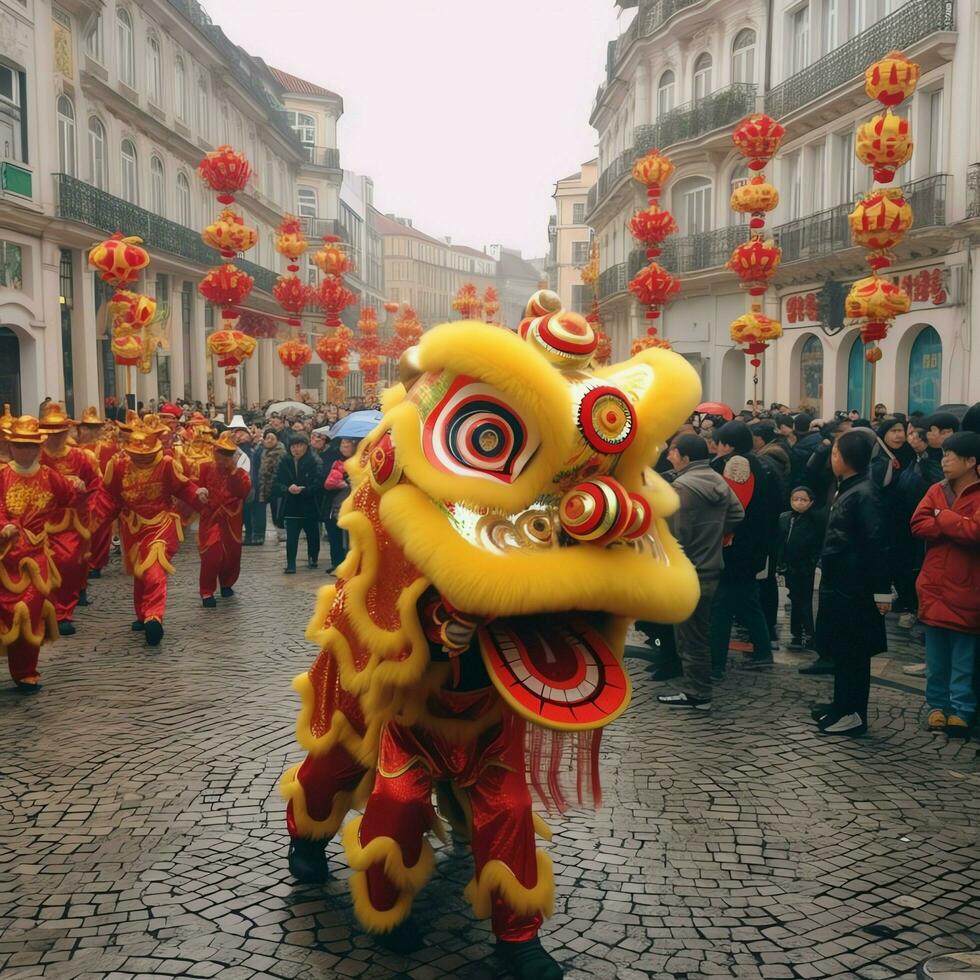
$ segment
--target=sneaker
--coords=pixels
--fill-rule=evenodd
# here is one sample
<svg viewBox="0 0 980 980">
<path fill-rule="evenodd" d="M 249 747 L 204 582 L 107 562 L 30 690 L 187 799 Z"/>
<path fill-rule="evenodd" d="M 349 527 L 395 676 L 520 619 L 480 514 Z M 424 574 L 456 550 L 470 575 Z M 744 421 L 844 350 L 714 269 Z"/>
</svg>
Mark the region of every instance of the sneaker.
<svg viewBox="0 0 980 980">
<path fill-rule="evenodd" d="M 828 714 L 818 722 L 818 728 L 823 734 L 853 736 L 864 734 L 867 730 L 867 725 L 856 712 L 843 715 Z"/>
<path fill-rule="evenodd" d="M 936 733 L 942 732 L 946 730 L 947 722 L 947 717 L 944 711 L 940 709 L 933 709 L 928 715 L 926 723 L 926 727 L 928 731 Z"/>
<path fill-rule="evenodd" d="M 212 595 L 213 596 L 202 597 L 202 606 L 205 608 L 216 608 L 217 606 L 216 598 Z"/>
<path fill-rule="evenodd" d="M 147 645 L 155 647 L 158 646 L 164 634 L 164 629 L 162 624 L 159 620 L 153 619 L 145 621 L 145 633 Z"/>
<path fill-rule="evenodd" d="M 507 969 L 516 980 L 560 980 L 565 975 L 562 967 L 542 946 L 539 938 L 535 937 L 522 942 L 506 942 L 498 940 L 496 946 L 497 954 L 503 961 Z"/>
<path fill-rule="evenodd" d="M 812 664 L 798 669 L 798 673 L 802 675 L 812 676 L 819 675 L 832 675 L 834 672 L 834 664 L 830 661 L 818 659 Z"/>
<path fill-rule="evenodd" d="M 946 720 L 946 734 L 952 738 L 966 738 L 969 733 L 969 725 L 962 717 L 955 715 L 949 715 Z"/>
<path fill-rule="evenodd" d="M 329 869 L 325 849 L 326 845 L 325 841 L 320 841 L 297 838 L 293 838 L 290 842 L 288 854 L 288 865 L 290 872 L 294 879 L 301 883 L 308 884 L 323 884 L 329 876 Z"/>
<path fill-rule="evenodd" d="M 914 627 L 918 621 L 916 614 L 909 612 L 903 612 L 898 618 L 897 625 L 901 628 L 906 629 L 910 629 Z"/>
<path fill-rule="evenodd" d="M 833 703 L 816 703 L 811 708 L 811 717 L 814 722 L 819 722 L 824 718 L 829 715 L 833 708 Z"/>
<path fill-rule="evenodd" d="M 698 710 L 707 711 L 711 709 L 711 699 L 705 699 L 695 698 L 685 693 L 679 693 L 670 695 L 661 695 L 657 696 L 657 701 L 662 704 L 672 707 L 686 707 L 693 708 Z"/>
<path fill-rule="evenodd" d="M 69 636 L 74 635 L 77 631 L 73 624 L 70 620 L 62 620 L 58 622 L 58 631 L 61 636 Z"/>
<path fill-rule="evenodd" d="M 923 676 L 926 672 L 926 665 L 923 661 L 922 663 L 911 664 L 902 668 L 902 673 L 911 676 Z"/>
<path fill-rule="evenodd" d="M 221 587 L 220 594 L 222 598 L 227 598 L 231 597 L 235 595 L 233 588 L 229 587 Z"/>
</svg>

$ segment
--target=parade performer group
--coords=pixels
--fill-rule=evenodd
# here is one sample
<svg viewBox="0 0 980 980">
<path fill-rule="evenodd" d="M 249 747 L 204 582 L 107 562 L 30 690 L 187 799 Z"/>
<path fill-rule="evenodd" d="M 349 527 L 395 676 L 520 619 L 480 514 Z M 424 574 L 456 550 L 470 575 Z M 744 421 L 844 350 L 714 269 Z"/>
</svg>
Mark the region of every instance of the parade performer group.
<svg viewBox="0 0 980 980">
<path fill-rule="evenodd" d="M 472 321 L 436 327 L 401 359 L 402 383 L 386 393 L 383 420 L 347 466 L 353 488 L 340 520 L 352 543 L 336 584 L 323 589 L 306 635 L 322 649 L 311 669 L 293 682 L 302 702 L 296 733 L 307 758 L 284 775 L 291 872 L 301 881 L 321 881 L 328 872 L 324 844 L 339 831 L 351 808 L 365 808 L 342 830 L 356 917 L 395 948 L 411 948 L 418 940 L 408 921 L 412 900 L 433 871 L 433 851 L 426 837 L 445 831 L 431 801 L 433 792 L 458 837 L 471 842 L 476 873 L 465 892 L 478 916 L 491 918 L 501 956 L 518 980 L 547 980 L 563 974 L 536 936 L 552 909 L 554 888 L 550 859 L 533 842 L 549 832 L 532 807 L 529 785 L 548 809 L 600 799 L 598 763 L 600 730 L 627 708 L 631 689 L 621 661 L 627 625 L 633 618 L 673 623 L 687 618 L 698 600 L 697 576 L 668 531 L 665 519 L 678 506 L 676 494 L 647 467 L 699 400 L 699 379 L 683 359 L 667 350 L 646 349 L 624 364 L 595 369 L 596 336 L 584 317 L 560 311 L 558 297 L 545 291 L 534 296 L 518 334 Z"/>
</svg>

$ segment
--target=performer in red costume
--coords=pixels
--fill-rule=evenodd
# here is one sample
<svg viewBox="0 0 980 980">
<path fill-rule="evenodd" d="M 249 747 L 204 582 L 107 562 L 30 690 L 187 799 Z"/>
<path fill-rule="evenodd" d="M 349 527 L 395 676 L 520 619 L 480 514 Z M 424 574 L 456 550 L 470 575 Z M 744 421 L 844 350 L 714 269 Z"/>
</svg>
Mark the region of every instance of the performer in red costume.
<svg viewBox="0 0 980 980">
<path fill-rule="evenodd" d="M 74 423 L 58 402 L 48 402 L 43 406 L 39 422 L 40 430 L 48 436 L 41 450 L 41 462 L 67 477 L 76 476 L 84 483 L 85 493 L 74 505 L 56 511 L 50 518 L 47 530 L 52 553 L 61 581 L 55 588 L 51 596 L 56 612 L 59 634 L 74 635 L 77 630 L 71 620 L 85 583 L 90 538 L 89 521 L 89 497 L 98 490 L 102 482 L 95 457 L 90 451 L 68 445 L 69 429 Z"/>
<path fill-rule="evenodd" d="M 212 461 L 201 464 L 198 479 L 199 484 L 208 491 L 207 501 L 201 509 L 198 536 L 198 545 L 201 557 L 199 586 L 203 607 L 216 608 L 215 589 L 220 583 L 220 593 L 223 599 L 234 595 L 233 587 L 239 577 L 241 560 L 243 513 L 243 502 L 252 487 L 247 471 L 236 466 L 238 447 L 228 432 L 223 432 L 214 444 Z"/>
<path fill-rule="evenodd" d="M 14 420 L 4 434 L 11 456 L 10 462 L 0 465 L 0 652 L 6 655 L 12 679 L 23 693 L 31 694 L 40 689 L 37 661 L 42 644 L 59 636 L 55 610 L 49 596 L 60 581 L 58 570 L 52 561 L 46 528 L 59 515 L 73 506 L 83 485 L 77 477 L 66 478 L 38 461 L 45 436 L 34 417 L 23 416 Z"/>
<path fill-rule="evenodd" d="M 137 618 L 132 625 L 133 631 L 145 631 L 147 645 L 157 646 L 162 638 L 167 592 L 167 575 L 175 570 L 172 561 L 183 538 L 183 529 L 174 505 L 177 499 L 197 509 L 209 498 L 207 490 L 186 479 L 179 471 L 171 458 L 165 456 L 159 439 L 155 433 L 133 425 L 123 452 L 112 459 L 105 477 L 105 487 L 120 509 L 119 524 L 125 570 L 134 577 L 134 605 Z"/>
<path fill-rule="evenodd" d="M 96 579 L 101 577 L 101 571 L 108 562 L 117 508 L 101 481 L 89 497 L 89 528 L 91 534 L 87 567 L 86 586 L 88 578 Z M 77 424 L 78 441 L 79 447 L 92 453 L 96 459 L 100 478 L 104 476 L 110 460 L 120 449 L 117 441 L 106 432 L 106 421 L 100 417 L 96 408 L 91 406 L 84 410 Z"/>
</svg>

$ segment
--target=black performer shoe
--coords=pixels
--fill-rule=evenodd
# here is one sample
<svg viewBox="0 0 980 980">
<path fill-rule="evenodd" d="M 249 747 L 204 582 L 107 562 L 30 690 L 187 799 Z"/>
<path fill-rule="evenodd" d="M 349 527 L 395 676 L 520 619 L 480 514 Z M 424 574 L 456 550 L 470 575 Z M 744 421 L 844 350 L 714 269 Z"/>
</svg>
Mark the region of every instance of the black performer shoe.
<svg viewBox="0 0 980 980">
<path fill-rule="evenodd" d="M 417 952 L 425 947 L 425 943 L 417 926 L 410 920 L 406 920 L 387 933 L 377 935 L 375 939 L 377 943 L 392 952 L 403 955 L 407 955 Z"/>
<path fill-rule="evenodd" d="M 325 849 L 326 845 L 324 841 L 294 838 L 289 841 L 288 864 L 290 872 L 297 881 L 304 884 L 324 884 L 329 876 L 329 869 Z"/>
<path fill-rule="evenodd" d="M 80 591 L 78 602 L 77 601 L 77 605 L 81 607 L 86 607 L 91 604 L 88 598 L 86 588 Z"/>
<path fill-rule="evenodd" d="M 222 598 L 227 598 L 231 597 L 235 595 L 233 588 L 229 587 L 221 587 L 220 592 Z"/>
<path fill-rule="evenodd" d="M 145 622 L 145 629 L 146 641 L 149 646 L 158 646 L 164 634 L 164 629 L 162 623 L 158 620 L 152 619 Z"/>
<path fill-rule="evenodd" d="M 77 632 L 76 629 L 70 620 L 62 620 L 58 622 L 58 631 L 61 636 L 69 636 L 73 635 Z"/>
<path fill-rule="evenodd" d="M 38 682 L 15 681 L 16 686 L 20 693 L 26 695 L 33 695 L 38 693 L 42 687 L 42 683 Z"/>
<path fill-rule="evenodd" d="M 102 577 L 102 573 L 101 569 L 91 569 L 89 572 L 89 579 L 99 579 Z"/>
<path fill-rule="evenodd" d="M 135 632 L 139 632 L 144 631 L 145 627 L 144 621 L 140 620 L 134 620 L 131 625 L 131 630 Z"/>
<path fill-rule="evenodd" d="M 539 939 L 535 938 L 522 942 L 509 942 L 497 941 L 496 951 L 516 980 L 560 980 L 564 975 L 564 971 L 558 962 L 543 948 Z"/>
<path fill-rule="evenodd" d="M 217 606 L 216 598 L 212 595 L 207 597 L 202 598 L 202 606 L 206 608 L 216 608 Z"/>
</svg>

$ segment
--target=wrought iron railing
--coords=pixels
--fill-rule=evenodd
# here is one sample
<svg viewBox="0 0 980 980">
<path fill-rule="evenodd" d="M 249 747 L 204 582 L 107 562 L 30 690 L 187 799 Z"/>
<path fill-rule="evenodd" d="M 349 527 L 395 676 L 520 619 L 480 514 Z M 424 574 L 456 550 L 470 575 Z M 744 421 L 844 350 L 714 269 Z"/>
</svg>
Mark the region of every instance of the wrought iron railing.
<svg viewBox="0 0 980 980">
<path fill-rule="evenodd" d="M 214 266 L 218 261 L 218 254 L 203 242 L 198 232 L 125 201 L 66 174 L 55 174 L 57 197 L 56 211 L 59 218 L 81 222 L 108 234 L 120 231 L 127 235 L 139 235 L 150 249 L 168 253 L 203 267 Z M 246 260 L 236 260 L 236 264 L 255 278 L 255 287 L 268 293 L 276 281 L 277 273 Z"/>
<path fill-rule="evenodd" d="M 349 238 L 346 228 L 336 219 L 324 218 L 314 218 L 303 216 L 301 222 L 304 234 L 312 241 L 316 239 L 321 239 L 325 236 L 335 236 L 346 242 Z"/>
<path fill-rule="evenodd" d="M 333 147 L 318 147 L 307 144 L 303 144 L 304 155 L 307 163 L 316 166 L 333 169 L 340 169 L 340 155 L 339 148 Z"/>
<path fill-rule="evenodd" d="M 955 3 L 951 0 L 912 0 L 908 3 L 770 90 L 765 97 L 766 113 L 777 118 L 781 118 L 818 99 L 830 91 L 863 75 L 867 65 L 893 50 L 904 50 L 935 32 L 955 32 Z"/>
<path fill-rule="evenodd" d="M 847 203 L 776 226 L 772 236 L 782 250 L 782 264 L 812 259 L 853 247 L 848 216 L 853 209 L 853 203 Z M 946 225 L 946 195 L 947 175 L 934 175 L 911 183 L 905 187 L 905 195 L 913 210 L 912 231 Z"/>
<path fill-rule="evenodd" d="M 688 236 L 672 238 L 664 242 L 663 254 L 657 261 L 672 273 L 679 274 L 695 272 L 721 267 L 729 260 L 732 250 L 748 237 L 748 224 L 736 224 Z"/>
<path fill-rule="evenodd" d="M 637 157 L 654 148 L 663 148 L 705 135 L 717 129 L 730 126 L 755 110 L 756 85 L 752 83 L 734 83 L 715 91 L 703 98 L 677 107 L 665 115 L 654 124 L 637 127 L 634 131 L 634 153 Z"/>
<path fill-rule="evenodd" d="M 597 282 L 597 286 L 599 297 L 604 299 L 619 292 L 625 291 L 628 280 L 626 263 L 620 263 L 606 269 L 601 273 Z"/>
<path fill-rule="evenodd" d="M 968 169 L 967 180 L 967 199 L 966 218 L 972 218 L 980 217 L 980 163 L 971 165 Z"/>
</svg>

